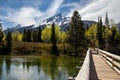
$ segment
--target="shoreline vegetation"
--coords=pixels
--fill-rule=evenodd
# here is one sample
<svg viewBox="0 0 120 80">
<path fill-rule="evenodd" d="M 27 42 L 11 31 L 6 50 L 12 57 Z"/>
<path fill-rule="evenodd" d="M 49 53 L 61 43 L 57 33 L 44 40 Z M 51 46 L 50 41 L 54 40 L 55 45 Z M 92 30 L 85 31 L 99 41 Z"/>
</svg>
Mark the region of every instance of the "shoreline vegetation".
<svg viewBox="0 0 120 80">
<path fill-rule="evenodd" d="M 20 56 L 25 55 L 37 55 L 44 56 L 51 55 L 51 51 L 52 43 L 46 43 L 32 42 L 12 42 L 12 46 L 13 44 L 10 55 L 22 55 Z M 59 53 L 60 53 L 60 56 L 76 56 L 73 52 L 72 55 L 70 51 L 69 53 L 70 50 L 69 49 L 69 44 L 67 43 L 61 44 L 63 43 L 58 43 L 57 45 Z M 82 54 L 77 56 L 81 57 L 84 57 L 85 55 L 85 53 Z"/>
<path fill-rule="evenodd" d="M 46 55 L 50 55 L 50 53 L 52 45 L 51 43 L 46 43 L 32 42 L 13 42 L 13 46 L 12 49 L 11 54 L 27 54 L 25 55 L 29 54 L 28 55 L 30 54 L 35 55 L 33 54 Z M 63 49 L 63 44 L 57 44 L 58 48 L 60 53 L 64 54 L 63 51 L 62 47 Z M 66 46 L 68 46 L 67 43 Z M 19 44 L 20 44 L 20 45 L 19 46 Z"/>
</svg>

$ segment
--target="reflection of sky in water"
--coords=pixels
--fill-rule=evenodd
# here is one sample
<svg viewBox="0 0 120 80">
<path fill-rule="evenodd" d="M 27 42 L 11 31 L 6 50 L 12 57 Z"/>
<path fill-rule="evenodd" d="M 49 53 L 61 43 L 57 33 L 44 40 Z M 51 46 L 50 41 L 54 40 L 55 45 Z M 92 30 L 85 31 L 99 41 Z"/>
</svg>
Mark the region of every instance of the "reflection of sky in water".
<svg viewBox="0 0 120 80">
<path fill-rule="evenodd" d="M 69 75 L 70 71 L 68 71 L 70 66 L 66 67 L 68 66 L 64 66 L 66 65 L 62 63 L 66 62 L 68 61 L 65 61 L 61 59 L 60 58 L 56 64 L 57 59 L 56 61 L 53 60 L 49 61 L 46 65 L 46 63 L 43 59 L 41 60 L 33 60 L 35 59 L 28 60 L 24 58 L 11 58 L 5 59 L 5 57 L 2 65 L 1 64 L 0 66 L 2 66 L 2 73 L 0 76 L 0 80 L 68 80 Z M 58 63 L 60 59 L 60 61 L 62 62 Z M 39 66 L 36 64 L 40 64 Z M 25 64 L 22 63 L 26 62 L 25 63 Z M 38 62 L 41 61 L 40 63 Z M 75 61 L 74 59 L 73 61 Z M 42 61 L 42 65 L 41 63 Z M 55 62 L 52 62 L 53 61 Z M 74 67 L 75 69 L 75 66 Z M 52 69 L 53 68 L 55 69 Z"/>
<path fill-rule="evenodd" d="M 36 67 L 30 67 L 29 72 L 26 67 L 24 70 L 22 65 L 21 65 L 17 67 L 14 65 L 12 65 L 10 70 L 10 74 L 6 74 L 6 70 L 3 75 L 4 75 L 2 78 L 2 80 L 7 80 L 5 79 L 10 80 L 51 80 L 49 79 L 50 77 L 46 75 L 45 74 L 43 70 L 42 69 L 38 75 L 38 71 L 37 71 Z M 6 78 L 6 76 L 7 76 L 7 77 Z"/>
</svg>

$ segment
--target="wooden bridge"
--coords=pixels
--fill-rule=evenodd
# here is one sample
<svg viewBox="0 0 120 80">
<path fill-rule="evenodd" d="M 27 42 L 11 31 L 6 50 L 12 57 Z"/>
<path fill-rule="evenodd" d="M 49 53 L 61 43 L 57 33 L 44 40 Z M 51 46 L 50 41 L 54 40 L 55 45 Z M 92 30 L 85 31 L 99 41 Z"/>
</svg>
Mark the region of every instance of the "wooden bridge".
<svg viewBox="0 0 120 80">
<path fill-rule="evenodd" d="M 94 49 L 89 49 L 87 52 L 87 54 L 85 58 L 84 62 L 77 76 L 74 78 L 68 79 L 71 80 L 120 80 L 120 56 L 115 55 L 110 53 L 96 48 L 97 49 L 92 50 Z"/>
</svg>

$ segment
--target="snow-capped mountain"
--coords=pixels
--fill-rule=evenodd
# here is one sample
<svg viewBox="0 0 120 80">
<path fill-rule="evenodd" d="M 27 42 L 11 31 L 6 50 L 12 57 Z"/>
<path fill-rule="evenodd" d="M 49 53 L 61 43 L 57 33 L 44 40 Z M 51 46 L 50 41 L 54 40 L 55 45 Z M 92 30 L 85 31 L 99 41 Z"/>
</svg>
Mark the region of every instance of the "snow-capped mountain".
<svg viewBox="0 0 120 80">
<path fill-rule="evenodd" d="M 70 21 L 70 17 L 61 16 L 63 15 L 61 14 L 57 14 L 47 19 L 42 22 L 41 21 L 41 25 L 45 25 L 43 24 L 49 25 L 53 23 L 53 21 L 56 25 L 61 26 L 63 24 L 71 22 Z"/>
<path fill-rule="evenodd" d="M 19 23 L 16 27 L 11 28 L 7 28 L 8 30 L 12 30 L 10 29 L 15 30 L 16 30 L 20 28 L 22 28 L 22 27 Z"/>
<path fill-rule="evenodd" d="M 6 35 L 9 31 L 12 32 L 19 31 L 21 33 L 25 30 L 23 29 L 29 30 L 27 29 L 32 29 L 36 26 L 35 25 L 23 26 L 22 27 L 19 23 L 17 26 L 12 28 L 8 28 L 5 30 L 4 31 Z"/>
<path fill-rule="evenodd" d="M 68 30 L 70 26 L 70 24 L 69 24 L 71 20 L 71 18 L 69 17 L 62 16 L 62 14 L 57 14 L 49 18 L 44 20 L 41 22 L 40 21 L 40 26 L 42 30 L 48 25 L 50 25 L 54 22 L 56 25 L 60 26 L 61 30 L 64 31 Z M 3 32 L 7 33 L 9 31 L 13 32 L 18 31 L 22 33 L 24 30 L 25 29 L 27 30 L 30 29 L 34 30 L 39 28 L 33 24 L 26 26 L 21 26 L 19 23 L 17 26 L 12 28 L 9 28 Z M 95 23 L 97 22 L 93 21 L 84 20 L 83 23 L 84 23 L 84 27 L 86 28 L 90 26 Z"/>
</svg>

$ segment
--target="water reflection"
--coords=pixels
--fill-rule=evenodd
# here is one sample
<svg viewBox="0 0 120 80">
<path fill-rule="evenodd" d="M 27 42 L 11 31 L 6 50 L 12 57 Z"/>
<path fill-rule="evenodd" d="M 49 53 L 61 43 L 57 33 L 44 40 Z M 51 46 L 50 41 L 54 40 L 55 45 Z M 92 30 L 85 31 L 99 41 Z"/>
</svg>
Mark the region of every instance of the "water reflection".
<svg viewBox="0 0 120 80">
<path fill-rule="evenodd" d="M 69 76 L 74 76 L 77 72 L 78 74 L 79 69 L 74 68 L 77 66 L 80 66 L 81 65 L 80 62 L 81 59 L 79 58 L 64 56 L 57 57 L 55 56 L 23 56 L 25 57 L 19 56 L 21 57 L 17 56 L 0 56 L 0 80 L 67 80 Z"/>
<path fill-rule="evenodd" d="M 5 61 L 6 67 L 5 65 L 6 69 L 6 74 L 10 74 L 11 61 L 11 59 L 12 58 L 8 57 L 4 59 L 6 60 Z"/>
<path fill-rule="evenodd" d="M 0 80 L 1 80 L 2 70 L 3 62 L 3 58 L 1 56 L 0 61 Z"/>
</svg>

